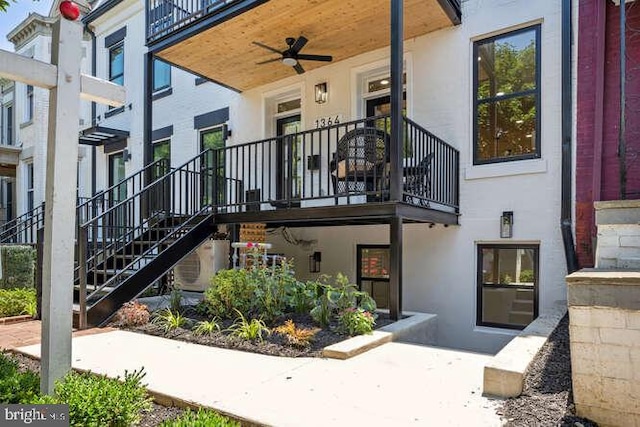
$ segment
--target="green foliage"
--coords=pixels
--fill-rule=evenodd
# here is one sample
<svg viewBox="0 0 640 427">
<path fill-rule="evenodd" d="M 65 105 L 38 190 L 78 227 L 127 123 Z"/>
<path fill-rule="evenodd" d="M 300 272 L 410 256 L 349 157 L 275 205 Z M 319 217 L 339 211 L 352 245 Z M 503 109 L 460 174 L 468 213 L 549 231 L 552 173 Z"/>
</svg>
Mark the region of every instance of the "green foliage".
<svg viewBox="0 0 640 427">
<path fill-rule="evenodd" d="M 96 427 L 100 426 L 121 427 L 126 427 L 139 424 L 141 417 L 141 411 L 151 409 L 151 399 L 147 394 L 145 387 L 141 382 L 145 374 L 141 369 L 130 373 L 126 371 L 123 379 L 118 378 L 112 379 L 89 373 L 70 373 L 54 386 L 54 397 L 57 403 L 64 403 L 69 405 L 70 426 Z"/>
<path fill-rule="evenodd" d="M 182 304 L 183 300 L 181 292 L 179 289 L 173 289 L 170 294 L 169 301 L 169 307 L 172 312 L 177 313 L 181 313 L 182 311 Z"/>
<path fill-rule="evenodd" d="M 0 247 L 0 255 L 2 258 L 2 277 L 0 280 L 0 289 L 19 288 L 25 287 L 30 288 L 34 287 L 34 279 L 36 255 L 35 249 L 30 246 L 17 246 L 11 245 Z"/>
<path fill-rule="evenodd" d="M 182 314 L 178 312 L 174 312 L 169 308 L 158 311 L 151 323 L 158 325 L 164 329 L 165 333 L 175 330 L 182 327 L 186 325 L 187 319 Z"/>
<path fill-rule="evenodd" d="M 256 340 L 263 341 L 263 334 L 270 335 L 270 331 L 262 319 L 255 319 L 247 320 L 240 311 L 236 310 L 238 317 L 233 325 L 229 329 L 231 335 L 247 340 Z"/>
<path fill-rule="evenodd" d="M 348 309 L 359 308 L 372 313 L 376 308 L 375 301 L 366 292 L 357 291 L 355 284 L 350 284 L 348 279 L 345 275 L 338 273 L 333 283 L 330 283 L 331 278 L 327 276 L 321 277 L 319 281 L 314 283 L 317 295 L 316 303 L 310 314 L 315 321 L 324 327 L 328 326 L 332 318 L 336 315 Z"/>
<path fill-rule="evenodd" d="M 280 316 L 297 302 L 294 297 L 295 296 L 298 282 L 293 274 L 292 266 L 288 263 L 284 263 L 270 267 L 259 265 L 256 261 L 253 266 L 249 271 L 249 280 L 255 284 L 254 290 L 255 298 L 255 311 L 270 322 Z"/>
<path fill-rule="evenodd" d="M 315 328 L 313 329 L 296 327 L 295 323 L 291 320 L 287 320 L 284 324 L 276 328 L 274 331 L 279 334 L 285 336 L 289 344 L 298 347 L 308 347 L 319 329 Z"/>
<path fill-rule="evenodd" d="M 0 10 L 1 12 L 5 12 L 8 8 L 10 4 L 10 1 L 8 0 L 0 0 Z M 17 1 L 15 0 L 11 0 L 11 2 L 15 3 Z"/>
<path fill-rule="evenodd" d="M 235 270 L 220 270 L 212 279 L 212 284 L 205 292 L 204 298 L 202 305 L 209 315 L 216 316 L 222 318 L 229 318 L 233 317 L 235 309 L 246 315 L 253 308 L 255 284 L 248 279 L 248 271 L 244 270 Z"/>
<path fill-rule="evenodd" d="M 19 372 L 18 368 L 18 364 L 4 355 L 0 353 L 0 404 L 10 404 L 29 403 L 38 397 L 40 382 L 39 376 L 35 373 L 30 371 L 23 372 Z"/>
<path fill-rule="evenodd" d="M 240 427 L 241 423 L 230 419 L 215 412 L 206 410 L 198 410 L 198 413 L 188 410 L 175 420 L 165 421 L 159 427 Z"/>
<path fill-rule="evenodd" d="M 369 334 L 373 331 L 373 327 L 375 324 L 375 318 L 373 314 L 361 308 L 348 308 L 340 313 L 338 317 L 339 328 L 342 332 L 352 336 L 354 335 Z"/>
<path fill-rule="evenodd" d="M 147 306 L 137 301 L 131 301 L 124 304 L 120 310 L 115 314 L 115 323 L 119 326 L 136 326 L 148 324 L 150 320 L 150 313 Z"/>
<path fill-rule="evenodd" d="M 202 321 L 197 323 L 192 332 L 196 335 L 209 335 L 216 331 L 220 331 L 220 326 L 216 318 L 209 321 Z"/>
<path fill-rule="evenodd" d="M 21 315 L 35 315 L 36 311 L 36 291 L 32 288 L 16 288 L 14 289 L 0 289 L 0 317 L 5 317 Z"/>
<path fill-rule="evenodd" d="M 520 274 L 519 281 L 522 282 L 526 283 L 530 283 L 534 282 L 534 274 L 533 270 L 522 270 Z"/>
</svg>

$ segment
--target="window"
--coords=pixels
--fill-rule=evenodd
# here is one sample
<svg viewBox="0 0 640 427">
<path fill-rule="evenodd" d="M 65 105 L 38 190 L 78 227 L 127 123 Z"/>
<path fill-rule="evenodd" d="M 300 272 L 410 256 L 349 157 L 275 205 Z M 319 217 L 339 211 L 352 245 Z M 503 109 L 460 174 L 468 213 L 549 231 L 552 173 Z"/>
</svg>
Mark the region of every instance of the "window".
<svg viewBox="0 0 640 427">
<path fill-rule="evenodd" d="M 26 208 L 28 212 L 33 210 L 35 206 L 34 203 L 34 167 L 33 163 L 26 164 Z"/>
<path fill-rule="evenodd" d="M 540 48 L 540 26 L 535 26 L 494 37 L 474 43 L 474 165 L 504 161 L 540 158 Z"/>
<path fill-rule="evenodd" d="M 375 301 L 378 308 L 389 308 L 389 282 L 390 260 L 390 250 L 389 245 L 357 245 L 357 283 L 360 290 L 368 293 Z"/>
<path fill-rule="evenodd" d="M 31 85 L 26 85 L 26 96 L 25 111 L 24 122 L 29 122 L 33 120 L 34 112 L 34 87 Z"/>
<path fill-rule="evenodd" d="M 490 245 L 480 244 L 478 248 L 478 266 L 477 325 L 500 327 L 514 329 L 523 329 L 538 316 L 538 287 L 539 245 Z"/>
<path fill-rule="evenodd" d="M 216 174 L 219 185 L 217 193 L 218 204 L 225 204 L 226 200 L 227 188 L 231 183 L 227 182 L 225 175 L 225 151 L 220 149 L 217 153 L 217 164 L 214 164 L 214 152 L 209 152 L 206 156 L 202 166 L 202 191 L 203 189 L 202 200 L 204 204 L 209 203 L 210 199 L 209 195 L 213 193 L 214 181 Z M 225 147 L 226 140 L 225 136 L 226 130 L 226 126 L 218 126 L 210 129 L 201 131 L 200 136 L 201 151 L 212 149 L 219 149 Z"/>
<path fill-rule="evenodd" d="M 1 143 L 7 145 L 13 145 L 13 105 L 7 105 L 3 107 L 2 116 L 2 134 Z"/>
<path fill-rule="evenodd" d="M 154 180 L 166 174 L 169 170 L 169 164 L 171 156 L 171 148 L 170 139 L 159 141 L 153 143 L 153 162 L 164 160 L 163 162 L 158 163 L 158 165 L 153 172 Z"/>
<path fill-rule="evenodd" d="M 109 48 L 109 80 L 115 84 L 124 85 L 124 44 L 121 42 Z"/>
<path fill-rule="evenodd" d="M 160 90 L 165 89 L 171 86 L 171 66 L 167 63 L 158 59 L 154 59 L 153 64 L 153 91 L 155 92 Z"/>
</svg>

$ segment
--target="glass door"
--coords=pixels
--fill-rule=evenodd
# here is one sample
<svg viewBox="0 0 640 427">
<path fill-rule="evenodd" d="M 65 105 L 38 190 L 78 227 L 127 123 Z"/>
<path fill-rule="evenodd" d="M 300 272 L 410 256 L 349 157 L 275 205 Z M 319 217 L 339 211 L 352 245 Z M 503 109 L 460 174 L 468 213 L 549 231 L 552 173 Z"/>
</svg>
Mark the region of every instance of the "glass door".
<svg viewBox="0 0 640 427">
<path fill-rule="evenodd" d="M 378 308 L 389 308 L 390 254 L 390 249 L 389 245 L 357 245 L 357 281 L 360 290 L 368 293 L 375 301 Z"/>
<path fill-rule="evenodd" d="M 301 116 L 298 114 L 291 116 L 278 119 L 276 124 L 277 130 L 277 136 L 282 138 L 278 140 L 276 156 L 277 160 L 276 181 L 277 179 L 276 194 L 277 201 L 288 201 L 290 206 L 299 207 L 302 193 L 302 178 L 303 174 L 302 153 L 301 141 L 297 134 L 301 129 Z"/>
<path fill-rule="evenodd" d="M 202 194 L 201 196 L 203 204 L 210 204 L 215 200 L 217 205 L 225 205 L 227 201 L 227 184 L 225 174 L 225 156 L 224 150 L 219 150 L 217 157 L 217 164 L 214 164 L 214 153 L 210 151 L 204 159 L 201 170 Z M 200 137 L 200 146 L 201 152 L 208 149 L 220 149 L 225 147 L 226 143 L 226 126 L 219 126 L 201 132 Z M 217 195 L 213 194 L 216 175 L 218 180 L 218 186 Z"/>
<path fill-rule="evenodd" d="M 118 206 L 110 216 L 110 237 L 114 237 L 122 235 L 124 231 L 123 229 L 126 223 L 126 204 L 118 205 L 127 198 L 127 188 L 126 184 L 115 186 L 109 193 L 109 206 L 105 207 L 108 209 Z M 125 178 L 125 166 L 124 155 L 121 151 L 120 153 L 113 154 L 108 157 L 108 187 L 110 188 L 122 182 Z"/>
</svg>

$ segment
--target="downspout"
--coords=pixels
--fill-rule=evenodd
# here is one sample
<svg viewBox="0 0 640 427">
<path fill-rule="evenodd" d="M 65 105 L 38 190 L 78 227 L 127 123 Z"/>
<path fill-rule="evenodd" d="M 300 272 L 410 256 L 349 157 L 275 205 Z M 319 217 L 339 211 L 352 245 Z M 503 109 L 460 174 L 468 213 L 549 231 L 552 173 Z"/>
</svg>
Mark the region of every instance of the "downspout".
<svg viewBox="0 0 640 427">
<path fill-rule="evenodd" d="M 96 76 L 97 58 L 97 54 L 96 49 L 97 45 L 95 33 L 90 28 L 88 24 L 85 24 L 85 30 L 90 34 L 92 43 L 91 74 L 94 78 Z M 95 145 L 92 145 L 91 154 L 91 194 L 93 197 L 96 193 L 96 179 L 97 157 L 97 149 Z M 93 102 L 91 104 L 91 125 L 96 126 L 97 107 L 97 103 Z"/>
<path fill-rule="evenodd" d="M 561 188 L 561 230 L 568 273 L 574 273 L 578 268 L 577 257 L 573 238 L 572 225 L 572 126 L 572 10 L 572 0 L 563 0 L 562 5 L 562 131 Z"/>
<path fill-rule="evenodd" d="M 626 30 L 626 4 L 625 0 L 621 0 L 619 5 L 620 31 L 620 96 L 620 110 L 618 136 L 619 179 L 620 183 L 620 200 L 626 199 L 627 176 L 626 161 L 626 142 L 625 138 L 626 128 Z"/>
</svg>

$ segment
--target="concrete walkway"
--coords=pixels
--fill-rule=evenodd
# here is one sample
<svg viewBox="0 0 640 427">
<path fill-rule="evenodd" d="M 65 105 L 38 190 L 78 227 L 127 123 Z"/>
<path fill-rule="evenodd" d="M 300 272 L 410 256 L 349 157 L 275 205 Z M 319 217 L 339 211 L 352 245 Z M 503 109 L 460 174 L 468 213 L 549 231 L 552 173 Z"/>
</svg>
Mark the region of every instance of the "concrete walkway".
<svg viewBox="0 0 640 427">
<path fill-rule="evenodd" d="M 313 358 L 282 358 L 203 346 L 118 330 L 96 335 L 73 338 L 73 367 L 111 376 L 122 375 L 125 370 L 145 368 L 148 387 L 153 391 L 216 409 L 262 424 L 280 426 L 497 426 L 502 424 L 494 408 L 500 403 L 481 396 L 483 366 L 490 356 L 435 348 L 396 343 L 387 344 L 347 361 Z M 39 344 L 18 349 L 38 358 L 40 350 Z"/>
</svg>

